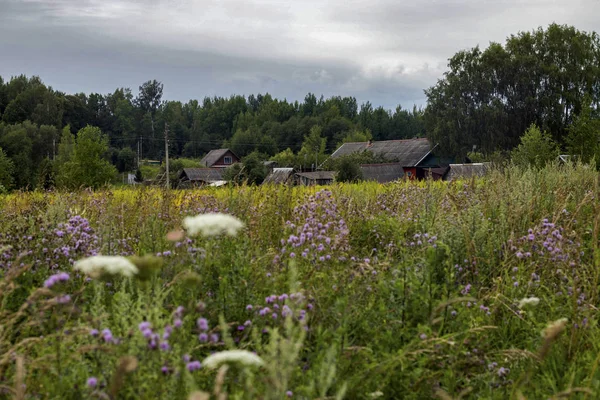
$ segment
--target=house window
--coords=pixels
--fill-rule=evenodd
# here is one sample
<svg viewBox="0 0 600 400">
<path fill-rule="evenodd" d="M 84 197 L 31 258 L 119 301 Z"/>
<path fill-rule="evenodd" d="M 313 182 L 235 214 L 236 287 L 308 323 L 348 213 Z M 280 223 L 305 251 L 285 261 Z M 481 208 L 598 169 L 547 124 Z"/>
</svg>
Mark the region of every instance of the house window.
<svg viewBox="0 0 600 400">
<path fill-rule="evenodd" d="M 412 176 L 412 172 L 411 171 L 407 171 L 407 176 L 410 177 Z"/>
<path fill-rule="evenodd" d="M 228 164 L 226 165 L 232 164 L 232 157 L 230 156 L 225 156 L 224 159 L 224 164 Z"/>
</svg>

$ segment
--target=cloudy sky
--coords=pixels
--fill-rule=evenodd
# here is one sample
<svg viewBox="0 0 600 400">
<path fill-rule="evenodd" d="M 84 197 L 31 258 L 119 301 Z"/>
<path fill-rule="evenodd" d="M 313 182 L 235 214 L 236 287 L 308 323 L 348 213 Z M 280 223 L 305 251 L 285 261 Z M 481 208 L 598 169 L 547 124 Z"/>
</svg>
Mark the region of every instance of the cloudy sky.
<svg viewBox="0 0 600 400">
<path fill-rule="evenodd" d="M 360 102 L 367 101 L 390 108 L 425 104 L 423 90 L 436 82 L 446 69 L 447 59 L 457 51 L 477 45 L 486 47 L 490 41 L 503 41 L 509 34 L 529 30 L 555 22 L 572 25 L 581 30 L 600 32 L 600 0 L 326 0 L 0 0 L 0 76 L 7 77 L 18 74 L 37 75 L 56 89 L 67 92 L 111 92 L 117 87 L 131 87 L 136 94 L 138 85 L 151 78 L 164 82 L 164 98 L 184 101 L 216 95 L 263 93 L 290 100 L 302 100 L 307 93 L 353 96 Z"/>
</svg>

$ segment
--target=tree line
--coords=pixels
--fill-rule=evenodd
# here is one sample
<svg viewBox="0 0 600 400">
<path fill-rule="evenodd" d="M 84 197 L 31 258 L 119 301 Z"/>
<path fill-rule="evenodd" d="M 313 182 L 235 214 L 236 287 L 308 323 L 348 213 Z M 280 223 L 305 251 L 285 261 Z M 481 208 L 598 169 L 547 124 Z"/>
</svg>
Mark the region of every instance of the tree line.
<svg viewBox="0 0 600 400">
<path fill-rule="evenodd" d="M 213 148 L 228 147 L 241 157 L 256 151 L 270 157 L 282 152 L 284 157 L 291 153 L 297 156 L 304 146 L 310 146 L 310 154 L 314 154 L 314 147 L 304 141 L 316 132 L 324 141 L 320 153 L 331 152 L 341 142 L 349 140 L 377 140 L 421 137 L 425 135 L 422 109 L 405 110 L 398 106 L 393 112 L 367 102 L 359 106 L 355 98 L 335 96 L 326 99 L 309 93 L 302 102 L 275 99 L 269 94 L 223 97 L 205 97 L 202 102 L 191 100 L 186 103 L 163 100 L 163 84 L 155 80 L 147 81 L 140 86 L 136 96 L 129 88 L 118 88 L 113 93 L 69 94 L 58 91 L 44 84 L 40 78 L 21 75 L 5 80 L 0 77 L 0 134 L 1 162 L 11 161 L 14 166 L 11 180 L 5 180 L 3 184 L 15 188 L 36 188 L 42 183 L 43 168 L 56 161 L 63 131 L 67 126 L 70 133 L 76 135 L 88 126 L 97 127 L 107 147 L 102 156 L 120 171 L 131 170 L 139 151 L 141 158 L 160 160 L 164 157 L 164 131 L 168 125 L 169 153 L 172 158 L 182 157 L 199 158 Z"/>
</svg>

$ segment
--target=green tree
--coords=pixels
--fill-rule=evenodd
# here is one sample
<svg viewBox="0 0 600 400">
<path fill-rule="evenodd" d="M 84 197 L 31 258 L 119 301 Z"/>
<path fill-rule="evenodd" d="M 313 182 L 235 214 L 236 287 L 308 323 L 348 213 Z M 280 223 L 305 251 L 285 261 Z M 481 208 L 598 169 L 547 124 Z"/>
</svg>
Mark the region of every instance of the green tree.
<svg viewBox="0 0 600 400">
<path fill-rule="evenodd" d="M 117 161 L 116 165 L 118 172 L 122 173 L 125 172 L 132 171 L 135 166 L 135 159 L 136 155 L 134 151 L 129 147 L 125 147 L 118 152 L 117 157 Z"/>
<path fill-rule="evenodd" d="M 12 189 L 14 184 L 14 180 L 13 175 L 15 171 L 13 161 L 6 155 L 4 151 L 0 147 L 0 187 L 2 187 L 6 190 Z"/>
<path fill-rule="evenodd" d="M 152 132 L 152 137 L 155 137 L 154 126 L 154 122 L 156 114 L 160 105 L 160 101 L 162 98 L 163 88 L 163 84 L 154 79 L 143 83 L 140 87 L 140 92 L 136 100 L 137 104 L 143 112 L 150 116 L 150 120 Z"/>
<path fill-rule="evenodd" d="M 555 160 L 559 153 L 558 148 L 549 133 L 542 131 L 533 123 L 525 132 L 521 139 L 521 144 L 511 152 L 511 158 L 514 163 L 521 166 L 532 166 L 540 168 L 549 162 Z"/>
<path fill-rule="evenodd" d="M 336 172 L 337 171 L 336 177 L 336 181 L 343 182 L 357 182 L 363 179 L 363 175 L 360 166 L 356 160 L 351 157 L 342 157 L 337 164 Z"/>
<path fill-rule="evenodd" d="M 597 83 L 600 78 L 600 66 L 598 59 L 600 52 L 600 39 L 596 33 L 581 32 L 572 27 L 553 24 L 546 28 L 510 36 L 504 44 L 492 43 L 483 51 L 477 47 L 456 53 L 448 62 L 449 69 L 437 84 L 425 91 L 429 103 L 424 116 L 428 135 L 438 145 L 440 151 L 462 157 L 476 145 L 483 153 L 491 153 L 496 150 L 509 149 L 517 145 L 521 135 L 532 123 L 549 132 L 557 142 L 563 142 L 574 117 L 581 111 L 584 94 L 590 95 L 593 104 L 600 105 L 600 93 L 597 89 Z"/>
<path fill-rule="evenodd" d="M 262 154 L 255 151 L 242 159 L 241 163 L 234 164 L 225 171 L 224 178 L 226 180 L 232 181 L 238 184 L 244 183 L 257 185 L 263 182 L 268 172 L 263 162 L 266 157 Z"/>
<path fill-rule="evenodd" d="M 72 189 L 84 187 L 98 188 L 106 184 L 115 179 L 117 170 L 103 156 L 108 149 L 108 139 L 98 127 L 88 126 L 79 131 L 78 133 L 70 160 L 58 166 L 57 184 L 58 186 Z"/>
<path fill-rule="evenodd" d="M 313 164 L 316 169 L 327 157 L 325 154 L 326 144 L 326 138 L 322 137 L 322 130 L 320 126 L 316 125 L 311 128 L 309 134 L 304 139 L 299 155 L 299 159 L 306 159 L 309 165 Z M 314 165 L 315 161 L 317 165 Z"/>
<path fill-rule="evenodd" d="M 567 150 L 569 154 L 577 157 L 583 162 L 589 163 L 594 158 L 597 165 L 600 166 L 600 118 L 594 118 L 592 114 L 591 99 L 588 97 L 585 101 L 582 110 L 580 114 L 574 118 L 574 122 L 569 129 L 569 133 L 566 139 Z"/>
</svg>

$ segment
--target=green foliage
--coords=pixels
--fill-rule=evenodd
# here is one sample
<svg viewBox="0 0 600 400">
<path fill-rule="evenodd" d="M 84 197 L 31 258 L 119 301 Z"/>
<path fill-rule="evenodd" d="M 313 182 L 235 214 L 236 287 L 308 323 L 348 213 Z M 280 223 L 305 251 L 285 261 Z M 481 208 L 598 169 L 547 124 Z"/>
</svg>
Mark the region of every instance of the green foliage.
<svg viewBox="0 0 600 400">
<path fill-rule="evenodd" d="M 521 139 L 521 143 L 512 151 L 511 156 L 512 161 L 517 165 L 522 166 L 532 166 L 538 168 L 542 167 L 556 159 L 559 153 L 558 148 L 549 133 L 543 132 L 533 123 L 525 132 Z"/>
<path fill-rule="evenodd" d="M 597 34 L 580 31 L 570 26 L 551 24 L 547 28 L 510 35 L 504 44 L 492 43 L 484 51 L 477 47 L 456 53 L 448 62 L 449 69 L 438 83 L 426 91 L 428 104 L 425 115 L 427 134 L 435 143 L 439 143 L 441 151 L 462 157 L 475 146 L 486 154 L 498 150 L 509 150 L 518 144 L 520 136 L 532 123 L 551 134 L 560 144 L 565 140 L 570 124 L 583 105 L 583 94 L 588 94 L 596 105 L 600 100 L 600 93 L 596 88 L 596 83 L 600 77 L 600 68 L 597 61 L 600 50 L 600 40 Z"/>
<path fill-rule="evenodd" d="M 117 162 L 116 166 L 119 173 L 131 171 L 135 168 L 136 154 L 131 148 L 127 147 L 122 149 L 118 153 L 117 158 Z"/>
<path fill-rule="evenodd" d="M 135 179 L 134 177 L 135 182 L 140 183 L 141 183 L 145 180 L 144 179 L 142 172 L 140 168 L 137 168 L 135 174 Z"/>
<path fill-rule="evenodd" d="M 6 155 L 4 151 L 0 147 L 0 183 L 5 191 L 11 189 L 14 183 L 14 179 L 13 175 L 15 172 L 14 164 L 12 160 Z"/>
<path fill-rule="evenodd" d="M 356 159 L 348 156 L 340 157 L 340 158 L 336 165 L 336 181 L 341 182 L 357 182 L 363 179 L 363 175 L 360 166 Z"/>
<path fill-rule="evenodd" d="M 78 188 L 85 187 L 98 188 L 109 183 L 115 179 L 117 171 L 113 165 L 102 157 L 108 149 L 108 139 L 97 127 L 87 126 L 79 131 L 74 146 L 70 149 L 70 141 L 68 133 L 63 132 L 63 136 L 65 140 L 64 152 L 62 154 L 61 163 L 58 164 L 58 169 L 56 179 L 57 186 L 64 188 Z"/>
<path fill-rule="evenodd" d="M 566 145 L 569 155 L 576 157 L 584 163 L 588 163 L 595 159 L 596 165 L 600 167 L 600 118 L 592 115 L 591 99 L 587 97 L 582 107 L 580 114 L 575 117 L 573 123 L 569 129 L 569 133 L 566 139 Z"/>
<path fill-rule="evenodd" d="M 258 185 L 262 183 L 268 173 L 267 169 L 263 163 L 266 159 L 265 155 L 255 151 L 243 158 L 241 162 L 228 167 L 225 172 L 223 177 L 225 180 L 232 181 L 238 184 L 246 183 L 252 185 Z"/>
</svg>

